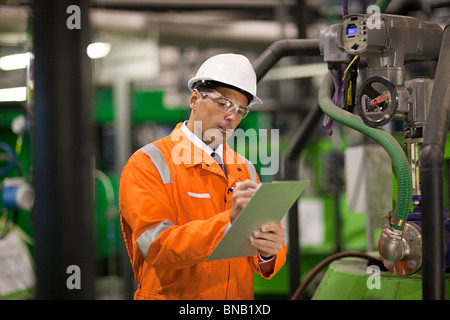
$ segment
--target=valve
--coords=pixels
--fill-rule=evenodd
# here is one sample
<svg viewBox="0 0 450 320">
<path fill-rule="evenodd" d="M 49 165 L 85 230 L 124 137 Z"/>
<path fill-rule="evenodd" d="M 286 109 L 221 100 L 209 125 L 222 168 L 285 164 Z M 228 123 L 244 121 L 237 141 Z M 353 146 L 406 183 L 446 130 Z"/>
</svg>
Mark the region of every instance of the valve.
<svg viewBox="0 0 450 320">
<path fill-rule="evenodd" d="M 386 78 L 379 76 L 374 76 L 365 80 L 362 85 L 357 96 L 357 101 L 356 105 L 359 114 L 362 119 L 368 126 L 375 127 L 383 126 L 392 120 L 397 111 L 398 105 L 398 96 L 396 87 Z"/>
</svg>

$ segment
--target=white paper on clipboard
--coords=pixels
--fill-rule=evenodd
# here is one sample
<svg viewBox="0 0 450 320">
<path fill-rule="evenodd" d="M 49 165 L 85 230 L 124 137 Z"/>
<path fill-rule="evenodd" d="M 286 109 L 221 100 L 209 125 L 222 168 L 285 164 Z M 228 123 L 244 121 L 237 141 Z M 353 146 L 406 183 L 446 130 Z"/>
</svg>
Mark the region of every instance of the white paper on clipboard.
<svg viewBox="0 0 450 320">
<path fill-rule="evenodd" d="M 292 206 L 309 183 L 311 181 L 278 181 L 280 182 L 262 183 L 246 206 L 233 223 L 231 227 L 207 259 L 208 261 L 249 256 L 255 255 L 257 251 L 254 247 L 250 245 L 249 240 L 254 231 L 258 230 L 261 226 L 269 222 L 279 223 Z"/>
</svg>

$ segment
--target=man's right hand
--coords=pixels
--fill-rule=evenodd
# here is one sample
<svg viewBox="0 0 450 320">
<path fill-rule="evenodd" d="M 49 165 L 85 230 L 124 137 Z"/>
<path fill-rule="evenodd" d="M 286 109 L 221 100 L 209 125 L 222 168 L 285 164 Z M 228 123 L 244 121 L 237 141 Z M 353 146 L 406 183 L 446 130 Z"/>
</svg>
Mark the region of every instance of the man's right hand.
<svg viewBox="0 0 450 320">
<path fill-rule="evenodd" d="M 231 210 L 230 214 L 230 218 L 231 224 L 235 220 L 242 210 L 247 204 L 255 192 L 259 184 L 251 180 L 246 180 L 239 184 L 233 191 L 233 197 Z"/>
</svg>

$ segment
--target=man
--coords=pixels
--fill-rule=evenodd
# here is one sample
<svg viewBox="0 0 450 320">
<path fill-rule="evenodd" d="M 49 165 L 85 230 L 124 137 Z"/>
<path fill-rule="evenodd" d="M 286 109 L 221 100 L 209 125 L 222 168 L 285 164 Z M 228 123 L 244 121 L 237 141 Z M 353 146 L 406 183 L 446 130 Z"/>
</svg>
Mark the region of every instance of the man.
<svg viewBox="0 0 450 320">
<path fill-rule="evenodd" d="M 259 251 L 256 256 L 212 261 L 205 261 L 254 193 L 260 181 L 252 164 L 232 150 L 225 142 L 249 111 L 251 105 L 260 101 L 256 94 L 256 76 L 250 63 L 245 56 L 233 54 L 222 54 L 210 58 L 200 67 L 195 77 L 188 82 L 191 93 L 189 103 L 191 111 L 188 121 L 178 124 L 170 135 L 145 146 L 132 155 L 123 170 L 120 183 L 120 207 L 122 228 L 127 249 L 138 286 L 134 299 L 253 299 L 253 278 L 255 272 L 269 280 L 285 263 L 285 231 L 279 224 L 273 223 L 263 226 L 248 240 Z"/>
</svg>

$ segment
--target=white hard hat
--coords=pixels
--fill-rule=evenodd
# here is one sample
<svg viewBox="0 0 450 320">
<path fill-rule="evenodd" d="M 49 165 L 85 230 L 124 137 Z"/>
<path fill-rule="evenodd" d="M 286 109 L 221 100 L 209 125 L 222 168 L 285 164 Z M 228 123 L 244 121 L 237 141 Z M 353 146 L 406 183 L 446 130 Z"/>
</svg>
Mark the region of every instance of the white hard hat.
<svg viewBox="0 0 450 320">
<path fill-rule="evenodd" d="M 193 78 L 188 81 L 188 88 L 192 91 L 198 82 L 210 81 L 214 81 L 235 87 L 248 93 L 253 97 L 249 104 L 249 106 L 255 103 L 262 103 L 262 101 L 256 96 L 257 86 L 256 74 L 249 60 L 244 55 L 228 53 L 216 55 L 208 59 L 202 64 Z"/>
</svg>

